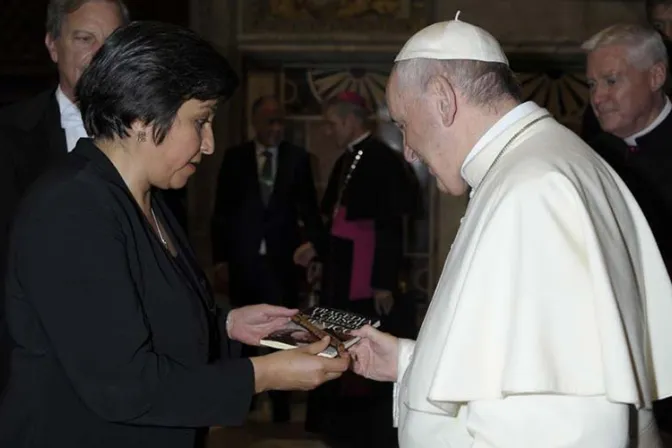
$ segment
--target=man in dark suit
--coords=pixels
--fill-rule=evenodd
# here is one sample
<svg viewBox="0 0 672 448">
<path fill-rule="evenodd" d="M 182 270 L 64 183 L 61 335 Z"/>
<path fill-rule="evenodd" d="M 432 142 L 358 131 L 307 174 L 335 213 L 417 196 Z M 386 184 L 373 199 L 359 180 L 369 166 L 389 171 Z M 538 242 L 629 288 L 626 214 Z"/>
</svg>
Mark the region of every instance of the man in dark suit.
<svg viewBox="0 0 672 448">
<path fill-rule="evenodd" d="M 6 131 L 18 135 L 11 140 L 18 148 L 26 165 L 18 168 L 23 170 L 19 186 L 25 189 L 47 167 L 73 149 L 78 139 L 86 136 L 79 111 L 75 103 L 74 88 L 83 70 L 108 36 L 117 28 L 129 20 L 128 10 L 121 0 L 91 0 L 83 2 L 69 0 L 51 0 L 48 5 L 45 43 L 50 56 L 58 68 L 59 82 L 57 88 L 43 92 L 32 98 L 6 107 L 0 111 L 0 124 L 7 127 Z"/>
<path fill-rule="evenodd" d="M 226 150 L 220 170 L 212 226 L 213 254 L 217 277 L 229 285 L 229 296 L 234 307 L 258 303 L 280 304 L 292 308 L 298 306 L 298 284 L 300 272 L 293 262 L 293 253 L 302 242 L 302 233 L 311 241 L 318 241 L 323 231 L 308 153 L 303 149 L 284 141 L 284 114 L 279 101 L 270 95 L 256 99 L 252 107 L 252 122 L 255 132 L 254 140 Z M 273 404 L 274 421 L 279 422 L 286 421 L 290 418 L 288 394 L 280 392 L 270 393 Z M 303 232 L 298 222 L 303 221 Z"/>
<path fill-rule="evenodd" d="M 3 206 L 0 210 L 0 233 L 0 254 L 4 261 L 6 241 L 16 204 L 36 178 L 71 151 L 80 137 L 86 136 L 79 111 L 74 102 L 74 88 L 83 70 L 108 36 L 117 28 L 128 21 L 128 10 L 121 0 L 90 0 L 86 1 L 52 0 L 48 4 L 45 43 L 50 56 L 58 68 L 59 87 L 41 93 L 34 97 L 6 107 L 0 111 L 0 149 L 2 161 L 0 172 L 2 183 Z M 8 345 L 3 317 L 0 321 L 0 390 L 4 389 L 9 368 Z M 4 287 L 0 297 L 0 317 L 4 315 Z M 4 262 L 0 265 L 4 279 Z"/>
</svg>

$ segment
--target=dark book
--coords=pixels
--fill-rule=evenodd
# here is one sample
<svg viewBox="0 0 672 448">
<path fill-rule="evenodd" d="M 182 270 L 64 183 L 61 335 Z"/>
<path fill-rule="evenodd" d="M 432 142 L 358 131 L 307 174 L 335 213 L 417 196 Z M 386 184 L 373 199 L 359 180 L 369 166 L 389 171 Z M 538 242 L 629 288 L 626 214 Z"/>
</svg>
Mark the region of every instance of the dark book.
<svg viewBox="0 0 672 448">
<path fill-rule="evenodd" d="M 318 341 L 326 334 L 331 337 L 330 345 L 318 355 L 331 358 L 338 356 L 342 352 L 358 342 L 360 338 L 349 334 L 353 330 L 358 329 L 367 324 L 378 327 L 381 322 L 359 314 L 347 311 L 316 306 L 301 311 L 282 329 L 275 331 L 260 341 L 260 345 L 282 350 L 291 349 L 307 345 Z"/>
</svg>

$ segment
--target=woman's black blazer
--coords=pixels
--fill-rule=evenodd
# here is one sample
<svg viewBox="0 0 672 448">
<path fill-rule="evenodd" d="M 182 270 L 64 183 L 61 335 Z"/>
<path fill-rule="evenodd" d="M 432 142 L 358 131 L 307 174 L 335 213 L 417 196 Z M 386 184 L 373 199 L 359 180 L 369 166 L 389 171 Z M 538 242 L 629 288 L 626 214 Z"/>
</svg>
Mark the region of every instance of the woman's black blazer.
<svg viewBox="0 0 672 448">
<path fill-rule="evenodd" d="M 191 448 L 199 427 L 240 424 L 244 421 L 254 389 L 254 374 L 250 360 L 230 357 L 230 343 L 218 323 L 225 314 L 216 307 L 207 282 L 194 257 L 187 240 L 157 191 L 153 196 L 153 210 L 168 227 L 179 253 L 176 259 L 165 250 L 112 163 L 89 139 L 82 139 L 64 163 L 41 178 L 22 203 L 14 223 L 8 258 L 6 318 L 14 344 L 10 382 L 0 404 L 0 446 L 4 448 L 23 447 L 91 448 L 96 447 Z"/>
</svg>

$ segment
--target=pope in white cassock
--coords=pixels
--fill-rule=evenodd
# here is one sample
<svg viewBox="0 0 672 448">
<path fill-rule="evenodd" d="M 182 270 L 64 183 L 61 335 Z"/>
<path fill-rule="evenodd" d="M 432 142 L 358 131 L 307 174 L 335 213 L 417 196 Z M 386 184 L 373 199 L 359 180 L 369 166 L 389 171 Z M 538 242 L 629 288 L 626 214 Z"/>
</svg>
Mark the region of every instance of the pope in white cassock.
<svg viewBox="0 0 672 448">
<path fill-rule="evenodd" d="M 355 372 L 380 381 L 396 382 L 395 416 L 401 448 L 594 448 L 661 447 L 651 410 L 652 401 L 672 395 L 672 286 L 645 217 L 620 178 L 582 140 L 533 102 L 521 103 L 520 92 L 502 48 L 488 32 L 457 19 L 432 25 L 415 34 L 399 52 L 387 86 L 387 100 L 392 118 L 404 133 L 406 159 L 420 158 L 431 168 L 441 191 L 460 196 L 470 187 L 471 199 L 416 342 L 400 339 L 367 327 L 358 333 L 364 340 L 353 349 Z"/>
</svg>

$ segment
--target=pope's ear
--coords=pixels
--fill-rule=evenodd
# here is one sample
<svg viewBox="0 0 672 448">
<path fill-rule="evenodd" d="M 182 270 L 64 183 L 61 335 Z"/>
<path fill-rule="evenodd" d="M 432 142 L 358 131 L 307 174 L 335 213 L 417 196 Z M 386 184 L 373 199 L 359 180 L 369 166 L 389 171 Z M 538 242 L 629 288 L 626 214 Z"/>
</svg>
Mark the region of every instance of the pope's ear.
<svg viewBox="0 0 672 448">
<path fill-rule="evenodd" d="M 431 78 L 428 83 L 427 92 L 432 101 L 435 103 L 438 114 L 444 126 L 448 127 L 452 125 L 454 121 L 456 112 L 456 96 L 455 91 L 452 85 L 446 77 L 442 75 L 436 75 Z"/>
</svg>

